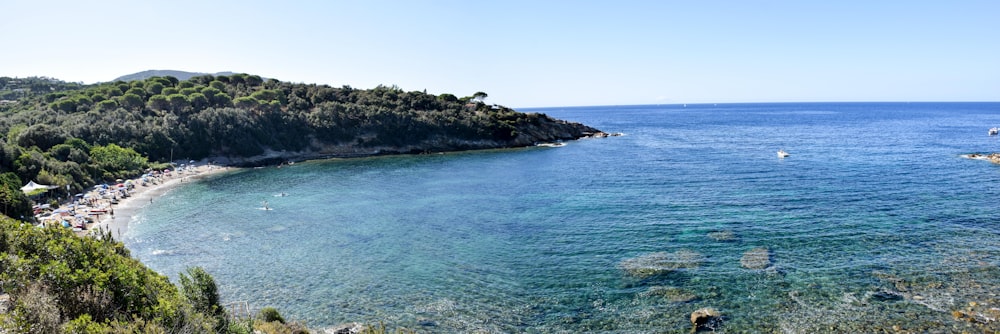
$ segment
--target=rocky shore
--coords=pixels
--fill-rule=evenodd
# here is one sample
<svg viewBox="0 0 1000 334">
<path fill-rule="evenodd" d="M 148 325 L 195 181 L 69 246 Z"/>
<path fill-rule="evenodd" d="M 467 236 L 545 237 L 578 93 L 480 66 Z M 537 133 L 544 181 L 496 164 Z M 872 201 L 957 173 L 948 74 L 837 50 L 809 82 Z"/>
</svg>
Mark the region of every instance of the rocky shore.
<svg viewBox="0 0 1000 334">
<path fill-rule="evenodd" d="M 975 153 L 961 155 L 966 158 L 978 160 L 984 160 L 989 161 L 993 163 L 1000 164 L 1000 153 L 991 153 L 987 154 Z"/>
<path fill-rule="evenodd" d="M 535 146 L 540 144 L 591 138 L 603 138 L 623 135 L 619 133 L 607 133 L 592 127 L 577 123 L 547 118 L 537 124 L 522 125 L 518 128 L 519 134 L 511 140 L 467 140 L 451 137 L 441 136 L 415 143 L 397 146 L 377 146 L 363 145 L 356 142 L 337 144 L 325 143 L 314 141 L 306 151 L 282 151 L 268 150 L 259 155 L 246 157 L 219 156 L 206 159 L 221 165 L 237 167 L 253 167 L 279 164 L 290 162 L 336 158 L 354 158 L 389 155 L 416 154 L 425 154 L 479 150 L 525 147 Z"/>
</svg>

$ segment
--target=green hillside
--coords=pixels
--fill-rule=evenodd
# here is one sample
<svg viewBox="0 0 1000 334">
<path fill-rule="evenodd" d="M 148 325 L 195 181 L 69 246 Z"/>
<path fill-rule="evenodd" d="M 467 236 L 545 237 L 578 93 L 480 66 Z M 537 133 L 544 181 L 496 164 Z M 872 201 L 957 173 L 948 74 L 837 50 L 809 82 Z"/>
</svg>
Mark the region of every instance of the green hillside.
<svg viewBox="0 0 1000 334">
<path fill-rule="evenodd" d="M 393 154 L 410 154 L 527 146 L 542 142 L 575 139 L 600 133 L 596 129 L 534 113 L 521 113 L 506 107 L 485 103 L 486 93 L 480 92 L 461 98 L 451 94 L 436 95 L 389 86 L 366 89 L 283 82 L 245 73 L 226 76 L 203 75 L 184 80 L 169 76 L 127 82 L 121 81 L 89 85 L 69 83 L 47 78 L 0 78 L 0 92 L 8 92 L 11 97 L 0 104 L 0 177 L 0 202 L 4 202 L 3 213 L 14 218 L 29 214 L 23 194 L 17 188 L 29 181 L 60 187 L 53 191 L 54 197 L 77 193 L 93 184 L 137 175 L 154 162 L 208 159 L 235 165 L 274 164 L 289 160 Z"/>
</svg>

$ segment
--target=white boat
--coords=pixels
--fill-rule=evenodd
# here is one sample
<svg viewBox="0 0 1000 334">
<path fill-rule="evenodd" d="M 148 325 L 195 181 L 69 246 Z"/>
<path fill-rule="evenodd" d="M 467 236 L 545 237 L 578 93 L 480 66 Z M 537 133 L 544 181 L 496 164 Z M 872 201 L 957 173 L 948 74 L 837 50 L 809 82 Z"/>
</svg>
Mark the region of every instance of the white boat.
<svg viewBox="0 0 1000 334">
<path fill-rule="evenodd" d="M 541 147 L 561 147 L 566 145 L 565 143 L 561 142 L 556 142 L 554 143 L 540 143 L 536 144 L 536 146 Z"/>
<path fill-rule="evenodd" d="M 994 128 L 989 129 L 988 134 L 989 136 L 993 136 L 998 135 L 999 132 L 1000 134 L 1000 128 L 996 127 L 992 127 Z"/>
<path fill-rule="evenodd" d="M 790 155 L 786 152 L 781 149 L 780 148 L 777 152 L 777 156 L 780 158 L 784 158 Z"/>
</svg>

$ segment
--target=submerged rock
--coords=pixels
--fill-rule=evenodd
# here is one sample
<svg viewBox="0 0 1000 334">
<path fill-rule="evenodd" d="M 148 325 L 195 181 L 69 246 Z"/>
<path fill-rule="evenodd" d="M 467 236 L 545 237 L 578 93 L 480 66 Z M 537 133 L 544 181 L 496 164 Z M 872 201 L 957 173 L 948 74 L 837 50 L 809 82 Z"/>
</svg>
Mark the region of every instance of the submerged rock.
<svg viewBox="0 0 1000 334">
<path fill-rule="evenodd" d="M 734 241 L 737 239 L 735 233 L 730 230 L 726 230 L 722 231 L 717 231 L 708 233 L 708 237 L 714 240 L 719 241 Z"/>
<path fill-rule="evenodd" d="M 662 297 L 671 302 L 678 303 L 686 303 L 698 299 L 697 295 L 684 289 L 676 287 L 664 286 L 652 286 L 644 294 L 648 296 L 653 296 Z"/>
<path fill-rule="evenodd" d="M 697 310 L 691 313 L 690 318 L 692 325 L 692 333 L 701 330 L 712 330 L 719 327 L 721 319 L 721 313 L 717 310 L 710 307 L 706 307 Z"/>
<path fill-rule="evenodd" d="M 741 265 L 745 268 L 755 270 L 765 269 L 771 265 L 770 256 L 770 251 L 765 247 L 757 247 L 744 253 L 740 261 Z"/>
<path fill-rule="evenodd" d="M 620 264 L 621 268 L 631 275 L 642 278 L 665 274 L 680 269 L 688 269 L 697 268 L 704 259 L 702 254 L 689 250 L 679 250 L 673 253 L 663 252 L 652 253 L 624 260 Z"/>
</svg>

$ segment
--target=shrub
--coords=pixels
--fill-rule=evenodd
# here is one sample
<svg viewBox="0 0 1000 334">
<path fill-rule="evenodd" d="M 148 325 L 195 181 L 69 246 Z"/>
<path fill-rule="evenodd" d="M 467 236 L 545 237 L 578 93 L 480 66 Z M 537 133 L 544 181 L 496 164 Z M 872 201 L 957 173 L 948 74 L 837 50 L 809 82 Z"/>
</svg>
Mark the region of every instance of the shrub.
<svg viewBox="0 0 1000 334">
<path fill-rule="evenodd" d="M 285 319 L 281 316 L 277 309 L 270 307 L 264 307 L 260 312 L 258 316 L 259 319 L 265 322 L 272 322 L 276 321 L 283 324 L 285 323 Z"/>
</svg>

